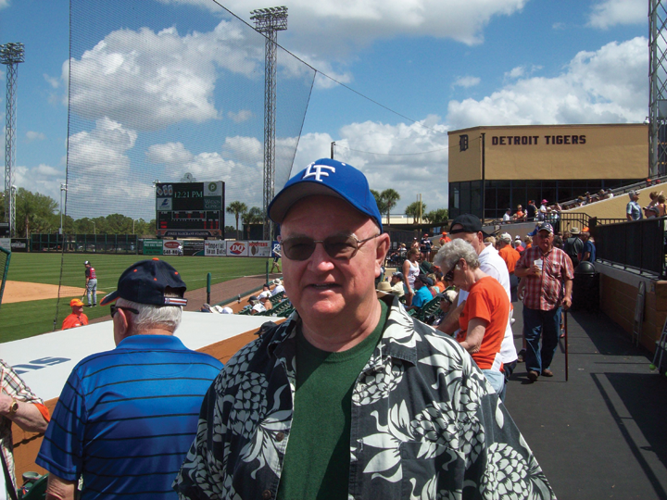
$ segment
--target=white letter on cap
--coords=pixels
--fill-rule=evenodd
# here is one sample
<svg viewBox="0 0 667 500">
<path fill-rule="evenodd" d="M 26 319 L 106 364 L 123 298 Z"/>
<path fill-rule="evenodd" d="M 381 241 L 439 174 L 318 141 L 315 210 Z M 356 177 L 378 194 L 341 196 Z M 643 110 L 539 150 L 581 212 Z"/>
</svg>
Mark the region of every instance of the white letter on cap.
<svg viewBox="0 0 667 500">
<path fill-rule="evenodd" d="M 325 165 L 315 164 L 311 163 L 307 168 L 306 172 L 303 177 L 304 178 L 314 176 L 317 181 L 322 182 L 324 181 L 320 177 L 328 177 L 329 173 L 323 171 L 323 169 L 329 170 L 334 174 L 336 170 L 335 167 Z M 312 170 L 315 166 L 314 171 Z"/>
</svg>

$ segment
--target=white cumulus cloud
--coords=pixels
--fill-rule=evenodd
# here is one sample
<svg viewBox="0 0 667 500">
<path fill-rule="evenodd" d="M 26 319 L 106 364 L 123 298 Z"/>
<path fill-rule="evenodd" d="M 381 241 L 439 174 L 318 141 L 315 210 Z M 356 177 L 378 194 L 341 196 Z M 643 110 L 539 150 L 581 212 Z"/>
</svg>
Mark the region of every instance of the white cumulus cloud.
<svg viewBox="0 0 667 500">
<path fill-rule="evenodd" d="M 454 81 L 453 86 L 457 86 L 461 87 L 468 88 L 478 85 L 482 80 L 478 77 L 469 76 L 465 76 L 459 78 Z"/>
<path fill-rule="evenodd" d="M 553 78 L 535 77 L 521 79 L 479 100 L 471 99 L 449 102 L 447 122 L 455 129 L 481 125 L 496 125 L 642 122 L 645 116 L 648 99 L 647 79 L 648 65 L 646 54 L 647 40 L 641 36 L 622 43 L 612 42 L 593 52 L 581 52 L 576 55 L 561 74 Z"/>
<path fill-rule="evenodd" d="M 307 0 L 296 0 L 288 5 L 288 32 L 279 36 L 279 40 L 289 38 L 291 48 L 304 52 L 314 49 L 318 54 L 339 54 L 350 46 L 367 44 L 377 39 L 385 39 L 403 35 L 433 36 L 440 38 L 449 38 L 468 44 L 475 44 L 482 41 L 482 30 L 494 16 L 511 15 L 522 10 L 528 0 L 469 0 L 465 2 L 458 0 L 388 0 L 381 2 L 366 0 L 347 1 L 325 0 L 314 2 Z M 249 12 L 257 8 L 257 4 L 246 0 L 230 0 L 223 5 L 252 24 Z M 159 0 L 166 4 L 188 4 L 208 9 L 215 12 L 217 5 L 203 0 Z"/>
<path fill-rule="evenodd" d="M 648 3 L 644 0 L 602 0 L 593 6 L 589 19 L 589 25 L 596 28 L 606 29 L 618 25 L 646 23 L 648 14 Z"/>
<path fill-rule="evenodd" d="M 169 165 L 179 165 L 191 161 L 193 156 L 184 146 L 181 142 L 170 142 L 165 144 L 155 144 L 150 146 L 146 154 L 148 161 L 152 163 L 163 163 Z"/>
<path fill-rule="evenodd" d="M 401 197 L 394 212 L 398 214 L 421 193 L 428 210 L 447 207 L 447 161 L 448 149 L 447 128 L 438 116 L 430 116 L 416 123 L 391 125 L 372 121 L 348 124 L 340 129 L 335 148 L 335 159 L 349 163 L 361 170 L 367 176 L 371 188 L 380 191 L 391 187 L 400 193 Z M 293 174 L 306 167 L 308 163 L 322 157 L 329 157 L 332 138 L 327 134 L 305 134 L 300 140 Z"/>
<path fill-rule="evenodd" d="M 214 102 L 214 89 L 221 69 L 255 79 L 264 72 L 257 70 L 258 62 L 263 60 L 263 47 L 248 40 L 237 23 L 221 21 L 214 30 L 204 33 L 195 31 L 181 37 L 174 26 L 157 32 L 144 27 L 136 31 L 123 29 L 111 32 L 91 49 L 84 52 L 80 59 L 72 59 L 71 109 L 77 115 L 94 120 L 105 116 L 135 130 L 156 130 L 183 120 L 197 123 L 220 118 Z M 67 62 L 63 66 L 63 79 L 67 81 Z"/>
<path fill-rule="evenodd" d="M 241 123 L 246 121 L 252 118 L 252 112 L 249 110 L 241 110 L 237 112 L 228 111 L 227 116 L 236 123 Z"/>
</svg>

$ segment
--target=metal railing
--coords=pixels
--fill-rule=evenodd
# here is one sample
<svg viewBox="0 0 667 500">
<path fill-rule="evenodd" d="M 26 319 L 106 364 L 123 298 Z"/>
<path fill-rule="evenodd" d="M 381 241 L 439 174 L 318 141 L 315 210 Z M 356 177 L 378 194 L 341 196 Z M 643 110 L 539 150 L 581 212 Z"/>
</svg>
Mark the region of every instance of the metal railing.
<svg viewBox="0 0 667 500">
<path fill-rule="evenodd" d="M 614 197 L 625 194 L 631 191 L 642 189 L 653 186 L 657 186 L 667 181 L 667 175 L 660 176 L 656 176 L 617 188 L 605 190 L 605 194 L 610 191 Z M 561 203 L 560 204 L 563 210 L 568 210 L 577 207 L 580 202 L 579 198 L 574 198 L 576 199 L 566 201 Z M 597 192 L 591 195 L 591 203 L 604 200 L 609 198 L 600 198 Z"/>
<path fill-rule="evenodd" d="M 596 245 L 597 260 L 610 264 L 620 266 L 624 269 L 629 269 L 660 278 L 665 278 L 665 222 L 667 218 L 662 217 L 608 224 L 599 224 L 590 229 Z"/>
</svg>

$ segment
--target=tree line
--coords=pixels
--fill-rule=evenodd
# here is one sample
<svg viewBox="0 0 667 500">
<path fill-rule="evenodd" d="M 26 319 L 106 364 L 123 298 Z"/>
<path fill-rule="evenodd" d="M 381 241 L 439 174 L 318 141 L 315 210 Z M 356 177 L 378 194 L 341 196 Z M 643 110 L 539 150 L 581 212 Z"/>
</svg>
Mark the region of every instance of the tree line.
<svg viewBox="0 0 667 500">
<path fill-rule="evenodd" d="M 16 195 L 16 224 L 15 237 L 29 238 L 30 234 L 47 233 L 59 233 L 61 221 L 58 202 L 46 195 L 32 192 L 23 188 L 18 188 Z M 110 215 L 91 218 L 87 217 L 75 220 L 71 216 L 63 215 L 62 219 L 63 233 L 68 234 L 136 234 L 141 237 L 156 237 L 156 223 L 155 219 L 148 221 L 141 219 L 135 219 L 119 214 L 110 214 Z M 4 193 L 0 193 L 0 220 L 5 220 L 5 206 Z"/>
<path fill-rule="evenodd" d="M 16 237 L 29 237 L 33 233 L 58 233 L 61 222 L 58 202 L 49 196 L 19 188 L 16 194 Z M 62 216 L 63 233 L 68 234 L 136 234 L 141 237 L 156 237 L 156 219 L 147 220 L 141 219 L 134 219 L 118 213 L 100 217 L 75 219 L 67 215 Z M 264 211 L 257 206 L 249 207 L 241 201 L 233 201 L 227 205 L 226 212 L 235 217 L 235 226 L 225 226 L 225 233 L 228 238 L 235 234 L 236 239 L 242 239 L 244 235 L 239 230 L 239 226 L 242 221 L 248 232 L 244 237 L 249 238 L 249 225 L 263 223 L 265 219 Z M 414 202 L 406 207 L 405 214 L 412 217 L 415 224 L 422 221 L 433 224 L 446 223 L 448 218 L 448 209 L 437 209 L 426 212 L 426 203 Z M 392 188 L 379 192 L 371 189 L 381 213 L 389 218 L 400 199 L 400 194 Z M 0 192 L 0 220 L 5 220 L 4 193 Z M 422 215 L 419 221 L 420 209 Z"/>
<path fill-rule="evenodd" d="M 423 221 L 432 224 L 446 223 L 448 220 L 448 210 L 443 208 L 426 212 L 426 204 L 422 202 L 417 201 L 408 205 L 405 210 L 405 215 L 413 217 L 413 225 Z M 400 199 L 400 194 L 395 190 L 390 188 L 380 192 L 371 189 L 371 192 L 375 198 L 380 213 L 387 216 L 388 223 L 391 221 L 390 216 L 391 212 L 395 207 Z"/>
<path fill-rule="evenodd" d="M 237 239 L 240 239 L 239 230 L 239 223 L 243 222 L 249 230 L 248 225 L 253 224 L 264 223 L 265 215 L 262 209 L 258 207 L 253 207 L 249 209 L 247 205 L 240 201 L 232 201 L 226 208 L 226 212 L 235 217 L 235 228 L 226 226 L 226 234 L 231 235 L 230 228 L 237 235 Z M 413 217 L 413 224 L 423 221 L 432 224 L 446 223 L 448 220 L 448 210 L 443 208 L 426 212 L 426 204 L 422 202 L 414 202 L 407 206 L 405 210 L 406 215 Z M 392 211 L 400 200 L 400 194 L 395 190 L 390 188 L 380 192 L 371 189 L 371 192 L 375 198 L 380 213 L 387 216 L 388 222 Z"/>
</svg>

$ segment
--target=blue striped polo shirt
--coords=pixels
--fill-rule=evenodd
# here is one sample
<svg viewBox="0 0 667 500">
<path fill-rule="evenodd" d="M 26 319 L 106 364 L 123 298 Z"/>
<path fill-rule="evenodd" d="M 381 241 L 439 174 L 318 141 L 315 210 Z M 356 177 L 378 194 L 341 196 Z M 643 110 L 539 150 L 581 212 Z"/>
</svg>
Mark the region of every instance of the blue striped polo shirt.
<svg viewBox="0 0 667 500">
<path fill-rule="evenodd" d="M 205 393 L 224 365 L 213 357 L 187 349 L 177 337 L 158 335 L 136 335 L 124 339 L 114 350 L 93 355 L 84 359 L 73 369 L 59 399 L 43 441 L 36 463 L 64 480 L 75 481 L 83 477 L 83 499 L 117 498 L 123 496 L 139 499 L 178 498 L 171 485 L 195 436 L 200 408 Z"/>
</svg>

